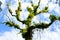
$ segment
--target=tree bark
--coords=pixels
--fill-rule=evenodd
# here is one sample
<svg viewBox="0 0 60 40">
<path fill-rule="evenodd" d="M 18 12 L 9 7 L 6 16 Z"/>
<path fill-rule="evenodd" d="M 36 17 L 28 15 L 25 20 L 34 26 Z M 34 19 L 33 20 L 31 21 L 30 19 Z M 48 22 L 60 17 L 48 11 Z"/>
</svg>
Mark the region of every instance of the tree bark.
<svg viewBox="0 0 60 40">
<path fill-rule="evenodd" d="M 24 35 L 26 36 L 25 40 L 32 40 L 32 30 L 33 29 L 29 28 L 27 33 Z"/>
<path fill-rule="evenodd" d="M 27 30 L 27 32 L 23 34 L 22 35 L 23 38 L 25 38 L 25 40 L 32 40 L 32 36 L 33 32 L 31 31 L 35 28 L 32 26 L 30 26 Z"/>
</svg>

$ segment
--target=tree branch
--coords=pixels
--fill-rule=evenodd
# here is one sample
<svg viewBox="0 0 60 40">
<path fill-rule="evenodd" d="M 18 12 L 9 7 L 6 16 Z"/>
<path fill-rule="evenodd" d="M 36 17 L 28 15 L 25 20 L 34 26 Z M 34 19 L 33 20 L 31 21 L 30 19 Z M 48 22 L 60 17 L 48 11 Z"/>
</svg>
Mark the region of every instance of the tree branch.
<svg viewBox="0 0 60 40">
<path fill-rule="evenodd" d="M 34 11 L 34 15 L 37 15 L 37 10 L 40 5 L 40 1 L 42 0 L 39 0 L 38 5 L 35 5 L 35 7 L 32 1 L 31 2 L 32 6 L 34 10 L 32 11 Z"/>
<path fill-rule="evenodd" d="M 43 13 L 47 13 L 48 12 L 48 8 L 47 5 L 44 9 L 36 13 L 38 14 Z"/>
<path fill-rule="evenodd" d="M 27 9 L 29 12 L 30 13 L 26 21 L 26 24 L 29 25 L 30 25 L 31 22 L 33 17 L 34 17 L 35 14 L 36 16 L 37 8 L 38 8 L 40 4 L 40 0 L 39 1 L 37 6 L 34 6 L 33 2 L 31 1 L 32 6 L 34 10 L 30 9 L 32 8 L 27 7 Z"/>
</svg>

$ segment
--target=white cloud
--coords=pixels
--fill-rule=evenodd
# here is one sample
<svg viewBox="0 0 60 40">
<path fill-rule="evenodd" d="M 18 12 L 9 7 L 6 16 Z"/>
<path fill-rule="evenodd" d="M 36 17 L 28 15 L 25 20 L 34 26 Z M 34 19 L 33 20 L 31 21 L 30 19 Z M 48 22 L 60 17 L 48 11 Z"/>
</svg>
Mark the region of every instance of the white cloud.
<svg viewBox="0 0 60 40">
<path fill-rule="evenodd" d="M 50 31 L 49 27 L 48 29 L 43 30 L 45 31 L 38 29 L 39 30 L 41 31 L 37 31 L 37 29 L 35 29 L 34 32 L 33 36 L 33 40 L 41 40 L 39 39 L 44 40 L 60 40 L 60 29 L 59 28 L 55 28 L 58 30 L 55 32 Z M 19 30 L 14 29 L 9 32 L 6 32 L 2 34 L 4 35 L 0 36 L 0 40 L 25 40 L 23 39 L 21 34 L 18 34 Z"/>
<path fill-rule="evenodd" d="M 53 10 L 56 6 L 57 5 L 52 3 L 52 2 L 50 3 L 49 4 L 49 10 Z M 54 5 L 54 6 L 53 7 L 53 5 Z"/>
<path fill-rule="evenodd" d="M 58 27 L 60 27 L 59 23 L 60 25 L 59 21 L 57 21 L 53 23 L 53 26 L 51 26 L 48 28 L 43 30 L 39 29 L 38 30 L 40 31 L 37 31 L 37 29 L 34 30 L 33 40 L 41 40 L 39 39 L 44 40 L 60 40 L 60 28 Z M 57 31 L 51 31 L 50 27 L 51 28 L 52 27 Z M 53 30 L 53 29 L 52 28 L 52 30 Z"/>
<path fill-rule="evenodd" d="M 58 4 L 57 4 L 54 9 L 55 11 L 55 13 L 56 11 L 58 15 L 59 14 L 60 16 L 59 12 L 60 14 L 60 8 Z"/>
<path fill-rule="evenodd" d="M 29 7 L 33 9 L 31 5 L 31 3 L 21 3 L 21 6 L 22 10 L 26 9 L 26 7 Z"/>
<path fill-rule="evenodd" d="M 18 0 L 11 0 L 10 3 L 9 7 L 12 11 L 13 12 L 12 15 L 16 15 L 15 12 L 16 14 L 15 10 L 17 10 L 18 6 Z"/>
<path fill-rule="evenodd" d="M 3 33 L 3 34 L 4 35 L 0 36 L 0 40 L 24 40 L 21 35 L 22 34 L 18 34 L 19 30 L 13 29 L 12 31 Z"/>
<path fill-rule="evenodd" d="M 38 11 L 39 11 L 45 8 L 46 5 L 47 7 L 48 3 L 49 0 L 41 0 L 40 5 L 38 9 Z"/>
<path fill-rule="evenodd" d="M 57 30 L 57 32 L 47 31 L 49 30 L 46 31 L 41 35 L 42 37 L 41 36 L 42 40 L 46 39 L 44 40 L 60 40 L 60 37 L 59 39 L 60 35 L 60 33 L 59 35 L 60 31 Z"/>
<path fill-rule="evenodd" d="M 1 7 L 3 10 L 6 6 L 6 4 L 5 0 L 2 1 L 3 0 L 0 0 L 0 1 L 2 2 Z"/>
<path fill-rule="evenodd" d="M 32 1 L 34 5 L 38 5 L 39 0 L 32 0 Z"/>
<path fill-rule="evenodd" d="M 47 5 L 49 0 L 41 0 L 41 4 Z"/>
<path fill-rule="evenodd" d="M 29 12 L 27 11 L 22 11 L 21 13 L 20 11 L 20 16 L 21 20 L 26 20 L 29 14 Z"/>
</svg>

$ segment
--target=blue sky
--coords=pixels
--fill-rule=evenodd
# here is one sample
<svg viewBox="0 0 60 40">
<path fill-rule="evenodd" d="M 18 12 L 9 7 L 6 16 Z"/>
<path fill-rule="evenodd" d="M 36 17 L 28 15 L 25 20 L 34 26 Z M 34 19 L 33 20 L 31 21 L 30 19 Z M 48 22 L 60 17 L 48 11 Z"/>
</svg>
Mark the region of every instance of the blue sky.
<svg viewBox="0 0 60 40">
<path fill-rule="evenodd" d="M 41 40 L 60 40 L 59 36 L 60 37 L 60 34 L 59 33 L 60 33 L 60 21 L 57 20 L 48 28 L 47 29 L 44 29 L 44 31 L 43 32 L 41 31 L 41 32 L 37 31 L 35 31 L 33 36 L 33 40 L 40 40 L 40 36 L 41 36 Z M 42 9 L 46 6 L 47 2 L 49 7 L 49 13 L 44 15 L 44 14 L 39 14 L 39 15 L 37 15 L 37 17 L 35 19 L 33 19 L 34 22 L 39 23 L 38 20 L 35 20 L 38 19 L 41 20 L 41 22 L 49 23 L 50 21 L 48 17 L 49 17 L 49 14 L 53 14 L 57 16 L 60 16 L 60 5 L 59 5 L 59 2 L 60 0 L 59 1 L 56 1 L 56 0 L 51 0 L 49 1 L 49 0 L 43 0 L 41 1 L 41 7 L 39 7 L 38 11 Z M 25 40 L 22 38 L 21 34 L 19 34 L 17 35 L 17 33 L 19 33 L 19 30 L 14 28 L 14 27 L 10 27 L 8 25 L 5 25 L 5 24 L 0 24 L 0 40 Z M 5 16 L 6 13 L 7 15 L 11 16 L 8 11 L 8 13 L 7 6 L 6 5 L 8 2 L 11 2 L 11 4 L 10 7 L 12 10 L 14 15 L 15 14 L 14 10 L 16 10 L 17 6 L 18 6 L 17 3 L 19 2 L 17 0 L 4 0 L 2 1 L 2 0 L 0 0 L 2 2 L 2 5 L 1 5 L 2 11 L 0 12 L 0 22 L 3 22 L 9 19 Z M 20 17 L 22 18 L 22 20 L 26 19 L 29 13 L 28 12 L 26 9 L 27 6 L 32 7 L 30 6 L 30 0 L 22 0 L 22 10 L 24 10 L 21 12 L 22 14 L 21 15 L 24 15 Z M 16 22 L 16 19 L 14 17 L 9 17 L 11 20 L 14 20 L 14 22 Z M 35 5 L 37 5 L 37 3 L 36 3 L 37 1 L 36 0 L 35 1 L 33 0 Z M 23 26 L 23 27 L 20 28 L 25 28 L 25 26 L 23 26 L 23 24 L 21 23 L 21 26 Z M 37 35 L 40 35 L 40 36 L 37 37 Z M 58 2 L 56 3 L 56 2 Z M 45 16 L 45 15 L 47 15 Z M 42 18 L 42 17 L 44 17 Z M 16 7 L 16 8 L 15 7 Z M 27 13 L 27 14 L 26 13 Z M 41 16 L 40 15 L 41 15 Z M 39 18 L 38 18 L 39 17 Z M 14 18 L 14 19 L 13 19 Z M 17 22 L 18 23 L 18 22 Z M 41 34 L 41 35 L 40 35 Z M 52 35 L 52 36 L 51 36 Z M 11 38 L 10 38 L 11 37 Z"/>
</svg>

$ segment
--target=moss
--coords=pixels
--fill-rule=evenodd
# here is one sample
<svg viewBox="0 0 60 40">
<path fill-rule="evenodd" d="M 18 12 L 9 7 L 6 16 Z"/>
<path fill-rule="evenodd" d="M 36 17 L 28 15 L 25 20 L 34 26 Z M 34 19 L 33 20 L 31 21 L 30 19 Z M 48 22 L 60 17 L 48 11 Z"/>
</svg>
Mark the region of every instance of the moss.
<svg viewBox="0 0 60 40">
<path fill-rule="evenodd" d="M 26 21 L 26 24 L 29 25 L 30 25 L 31 22 L 33 17 L 34 17 L 34 14 L 32 13 L 30 13 Z"/>
<path fill-rule="evenodd" d="M 37 12 L 36 14 L 38 6 L 34 6 L 34 13 L 36 16 Z"/>
<path fill-rule="evenodd" d="M 46 5 L 45 10 L 48 10 L 48 6 L 47 7 Z"/>
<path fill-rule="evenodd" d="M 44 29 L 49 27 L 49 24 L 41 23 L 39 24 L 35 24 L 34 28 L 35 26 L 35 28 Z"/>
<path fill-rule="evenodd" d="M 8 9 L 11 14 L 12 14 L 12 11 L 9 7 Z"/>
<path fill-rule="evenodd" d="M 32 1 L 31 2 L 31 6 L 34 7 L 34 5 Z"/>
<path fill-rule="evenodd" d="M 45 13 L 49 11 L 47 10 L 41 10 L 41 13 Z"/>
<path fill-rule="evenodd" d="M 23 33 L 22 34 L 23 38 L 25 38 L 25 40 L 30 40 L 32 37 L 32 29 L 34 28 L 30 27 L 28 29 L 27 27 L 27 32 Z"/>
<path fill-rule="evenodd" d="M 60 20 L 60 17 L 58 17 L 58 20 Z"/>
<path fill-rule="evenodd" d="M 19 1 L 18 5 L 19 4 L 18 9 L 19 11 L 23 11 L 21 9 L 21 3 Z"/>
<path fill-rule="evenodd" d="M 44 10 L 41 11 L 41 13 L 45 13 L 48 12 L 48 7 L 46 6 Z"/>
<path fill-rule="evenodd" d="M 14 28 L 20 29 L 18 24 L 14 24 L 14 26 L 13 24 Z"/>
<path fill-rule="evenodd" d="M 31 13 L 33 11 L 32 8 L 27 7 L 27 10 Z"/>
<path fill-rule="evenodd" d="M 58 19 L 57 18 L 55 15 L 50 15 L 50 17 L 49 17 L 52 22 Z"/>
<path fill-rule="evenodd" d="M 19 22 L 20 21 L 20 17 L 19 19 L 20 15 L 20 11 L 16 10 L 16 18 Z"/>
<path fill-rule="evenodd" d="M 29 18 L 35 17 L 34 16 L 34 14 L 30 13 L 28 17 Z"/>
<path fill-rule="evenodd" d="M 7 21 L 6 24 L 7 25 L 11 26 L 9 27 L 13 26 L 13 22 Z"/>
</svg>

